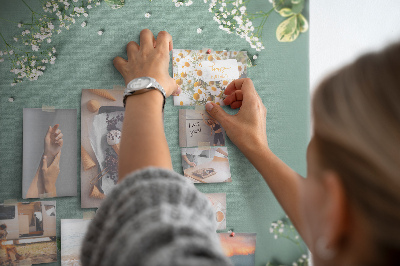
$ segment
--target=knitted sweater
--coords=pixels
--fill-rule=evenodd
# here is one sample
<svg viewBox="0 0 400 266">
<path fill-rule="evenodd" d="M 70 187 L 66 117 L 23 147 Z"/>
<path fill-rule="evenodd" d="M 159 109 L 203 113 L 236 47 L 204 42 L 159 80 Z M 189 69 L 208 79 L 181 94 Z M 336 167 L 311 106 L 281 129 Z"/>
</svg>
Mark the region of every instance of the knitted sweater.
<svg viewBox="0 0 400 266">
<path fill-rule="evenodd" d="M 231 265 L 230 260 L 223 254 L 216 231 L 215 215 L 211 205 L 207 198 L 201 193 L 184 177 L 170 170 L 154 168 L 146 168 L 132 173 L 125 178 L 105 199 L 89 226 L 88 231 L 82 244 L 81 257 L 82 265 L 98 266 L 107 265 L 120 266 L 124 265 L 155 266 L 167 265 L 182 266 Z"/>
</svg>

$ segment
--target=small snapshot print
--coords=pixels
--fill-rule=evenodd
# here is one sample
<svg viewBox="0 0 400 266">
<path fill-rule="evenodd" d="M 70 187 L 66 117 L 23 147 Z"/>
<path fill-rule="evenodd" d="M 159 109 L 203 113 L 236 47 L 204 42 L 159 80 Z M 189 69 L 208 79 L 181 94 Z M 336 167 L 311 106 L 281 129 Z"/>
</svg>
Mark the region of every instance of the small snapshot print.
<svg viewBox="0 0 400 266">
<path fill-rule="evenodd" d="M 0 205 L 0 244 L 1 248 L 0 259 L 0 265 L 25 265 L 47 263 L 57 262 L 56 226 L 56 201 L 39 201 L 37 202 L 22 202 L 8 205 L 4 204 Z"/>
<path fill-rule="evenodd" d="M 188 106 L 189 105 L 204 105 L 209 101 L 215 102 L 223 106 L 224 91 L 229 83 L 234 80 L 240 78 L 245 78 L 247 75 L 247 67 L 248 57 L 246 51 L 226 51 L 196 50 L 174 49 L 172 60 L 174 78 L 177 84 L 181 86 L 182 91 L 178 96 L 174 96 L 174 105 Z"/>
<path fill-rule="evenodd" d="M 77 176 L 76 172 L 77 158 L 77 109 L 54 109 L 50 112 L 40 108 L 23 108 L 23 169 L 22 198 L 47 198 L 69 196 L 77 196 Z"/>
<path fill-rule="evenodd" d="M 228 152 L 226 147 L 212 147 L 202 148 L 197 147 L 193 148 L 181 148 L 182 164 L 184 176 L 188 177 L 192 182 L 197 183 L 210 183 L 231 182 L 231 176 L 229 163 L 228 156 Z"/>
<path fill-rule="evenodd" d="M 226 193 L 208 193 L 210 194 L 205 194 L 210 201 L 215 211 L 215 215 L 217 224 L 217 230 L 222 230 L 226 229 Z"/>
<path fill-rule="evenodd" d="M 180 147 L 224 146 L 226 145 L 225 140 L 225 132 L 221 125 L 204 110 L 180 109 L 179 112 L 179 143 Z"/>
<path fill-rule="evenodd" d="M 81 266 L 80 255 L 80 251 L 82 246 L 82 242 L 87 231 L 89 225 L 91 221 L 90 219 L 62 219 L 61 222 L 61 264 L 64 266 Z"/>
<path fill-rule="evenodd" d="M 123 90 L 115 89 L 110 90 L 102 89 L 83 89 L 81 101 L 81 208 L 95 208 L 99 207 L 102 201 L 110 191 L 114 188 L 118 181 L 118 160 L 122 126 L 125 110 L 122 102 L 123 94 Z"/>
<path fill-rule="evenodd" d="M 232 237 L 230 233 L 218 233 L 222 248 L 226 256 L 230 258 L 232 262 L 235 266 L 240 266 L 244 265 L 248 266 L 255 265 L 255 260 L 256 238 L 256 233 L 236 233 Z"/>
</svg>

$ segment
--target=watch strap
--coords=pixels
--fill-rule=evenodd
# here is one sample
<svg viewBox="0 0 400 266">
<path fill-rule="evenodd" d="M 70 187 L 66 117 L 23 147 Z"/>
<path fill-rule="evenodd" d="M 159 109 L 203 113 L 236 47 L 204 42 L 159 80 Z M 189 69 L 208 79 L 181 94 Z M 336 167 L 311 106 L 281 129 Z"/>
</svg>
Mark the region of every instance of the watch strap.
<svg viewBox="0 0 400 266">
<path fill-rule="evenodd" d="M 163 105 L 162 110 L 164 110 L 164 108 L 166 100 L 166 93 L 162 86 L 153 78 L 151 78 L 149 77 L 151 81 L 151 85 L 148 87 L 142 89 L 145 90 L 158 90 L 163 96 Z M 126 105 L 126 101 L 127 97 L 136 94 L 134 93 L 140 90 L 138 90 L 130 91 L 126 89 L 124 93 L 123 102 L 124 108 Z M 127 84 L 127 88 L 130 88 L 130 84 L 136 80 L 137 79 L 133 79 Z"/>
</svg>

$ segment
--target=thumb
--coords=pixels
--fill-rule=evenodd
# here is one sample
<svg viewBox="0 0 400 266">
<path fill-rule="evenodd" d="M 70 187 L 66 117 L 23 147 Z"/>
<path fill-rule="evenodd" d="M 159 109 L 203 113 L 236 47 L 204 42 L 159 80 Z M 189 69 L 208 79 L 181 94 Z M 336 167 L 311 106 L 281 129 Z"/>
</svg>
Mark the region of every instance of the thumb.
<svg viewBox="0 0 400 266">
<path fill-rule="evenodd" d="M 46 171 L 47 169 L 47 156 L 44 155 L 42 161 L 42 171 Z"/>
<path fill-rule="evenodd" d="M 224 111 L 221 106 L 213 102 L 208 102 L 205 107 L 207 112 L 222 125 L 223 128 L 225 124 L 230 118 L 231 120 L 231 116 Z"/>
</svg>

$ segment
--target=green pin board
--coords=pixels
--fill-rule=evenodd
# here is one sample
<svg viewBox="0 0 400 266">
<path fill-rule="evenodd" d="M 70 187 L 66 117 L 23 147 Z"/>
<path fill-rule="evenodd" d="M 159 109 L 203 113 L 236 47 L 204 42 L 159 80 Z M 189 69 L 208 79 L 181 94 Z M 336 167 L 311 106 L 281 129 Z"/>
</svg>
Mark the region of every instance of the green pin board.
<svg viewBox="0 0 400 266">
<path fill-rule="evenodd" d="M 272 2 L 264 1 L 237 2 L 238 6 L 218 1 L 213 6 L 211 1 L 168 1 L 155 0 L 101 1 L 99 6 L 84 0 L 84 14 L 75 17 L 68 30 L 64 27 L 57 33 L 59 22 L 56 13 L 63 5 L 59 2 L 59 7 L 52 13 L 43 11 L 46 1 L 12 1 L 0 0 L 0 51 L 0 131 L 0 156 L 1 160 L 0 175 L 0 201 L 11 199 L 22 201 L 23 108 L 40 108 L 50 106 L 59 109 L 77 109 L 77 139 L 80 139 L 81 123 L 80 119 L 81 93 L 83 88 L 112 89 L 114 85 L 124 85 L 124 81 L 111 62 L 116 55 L 126 57 L 125 46 L 130 41 L 139 41 L 139 32 L 148 27 L 156 36 L 159 31 L 166 30 L 172 35 L 175 49 L 204 49 L 236 51 L 246 51 L 249 58 L 247 76 L 253 80 L 256 89 L 268 109 L 267 126 L 269 146 L 285 163 L 305 177 L 306 171 L 305 153 L 309 138 L 309 34 L 307 30 L 308 4 L 301 1 L 284 1 L 284 5 L 274 10 Z M 256 233 L 255 265 L 265 265 L 269 262 L 291 265 L 306 252 L 300 239 L 298 245 L 277 235 L 275 225 L 280 226 L 276 221 L 281 220 L 285 223 L 285 214 L 261 176 L 231 141 L 226 138 L 232 182 L 195 185 L 203 193 L 226 193 L 226 229 L 220 232 L 227 232 L 231 229 L 238 233 Z M 166 101 L 164 121 L 167 140 L 170 148 L 174 170 L 183 174 L 181 151 L 178 138 L 179 124 L 179 109 L 194 109 L 189 106 L 174 106 L 172 97 Z M 92 209 L 82 209 L 80 197 L 80 144 L 78 140 L 77 147 L 77 182 L 78 196 L 55 198 L 57 209 L 57 238 L 61 234 L 60 219 L 78 219 L 83 217 L 83 213 Z M 44 14 L 53 18 L 54 32 L 38 47 L 20 42 L 30 34 L 26 32 L 32 22 L 31 8 L 35 13 L 34 20 Z M 26 54 L 26 50 L 36 55 L 36 66 L 40 64 L 46 67 L 36 80 L 30 81 L 25 77 L 19 78 L 21 82 L 14 81 L 22 74 L 14 70 L 18 65 L 13 66 L 12 59 Z M 71 12 L 76 5 L 78 14 L 83 2 L 77 2 L 69 1 Z M 224 107 L 227 112 L 232 114 L 237 111 Z M 61 261 L 59 252 L 58 261 L 56 265 L 60 265 Z M 18 23 L 26 24 L 19 28 Z M 171 76 L 173 71 L 170 65 Z"/>
</svg>

